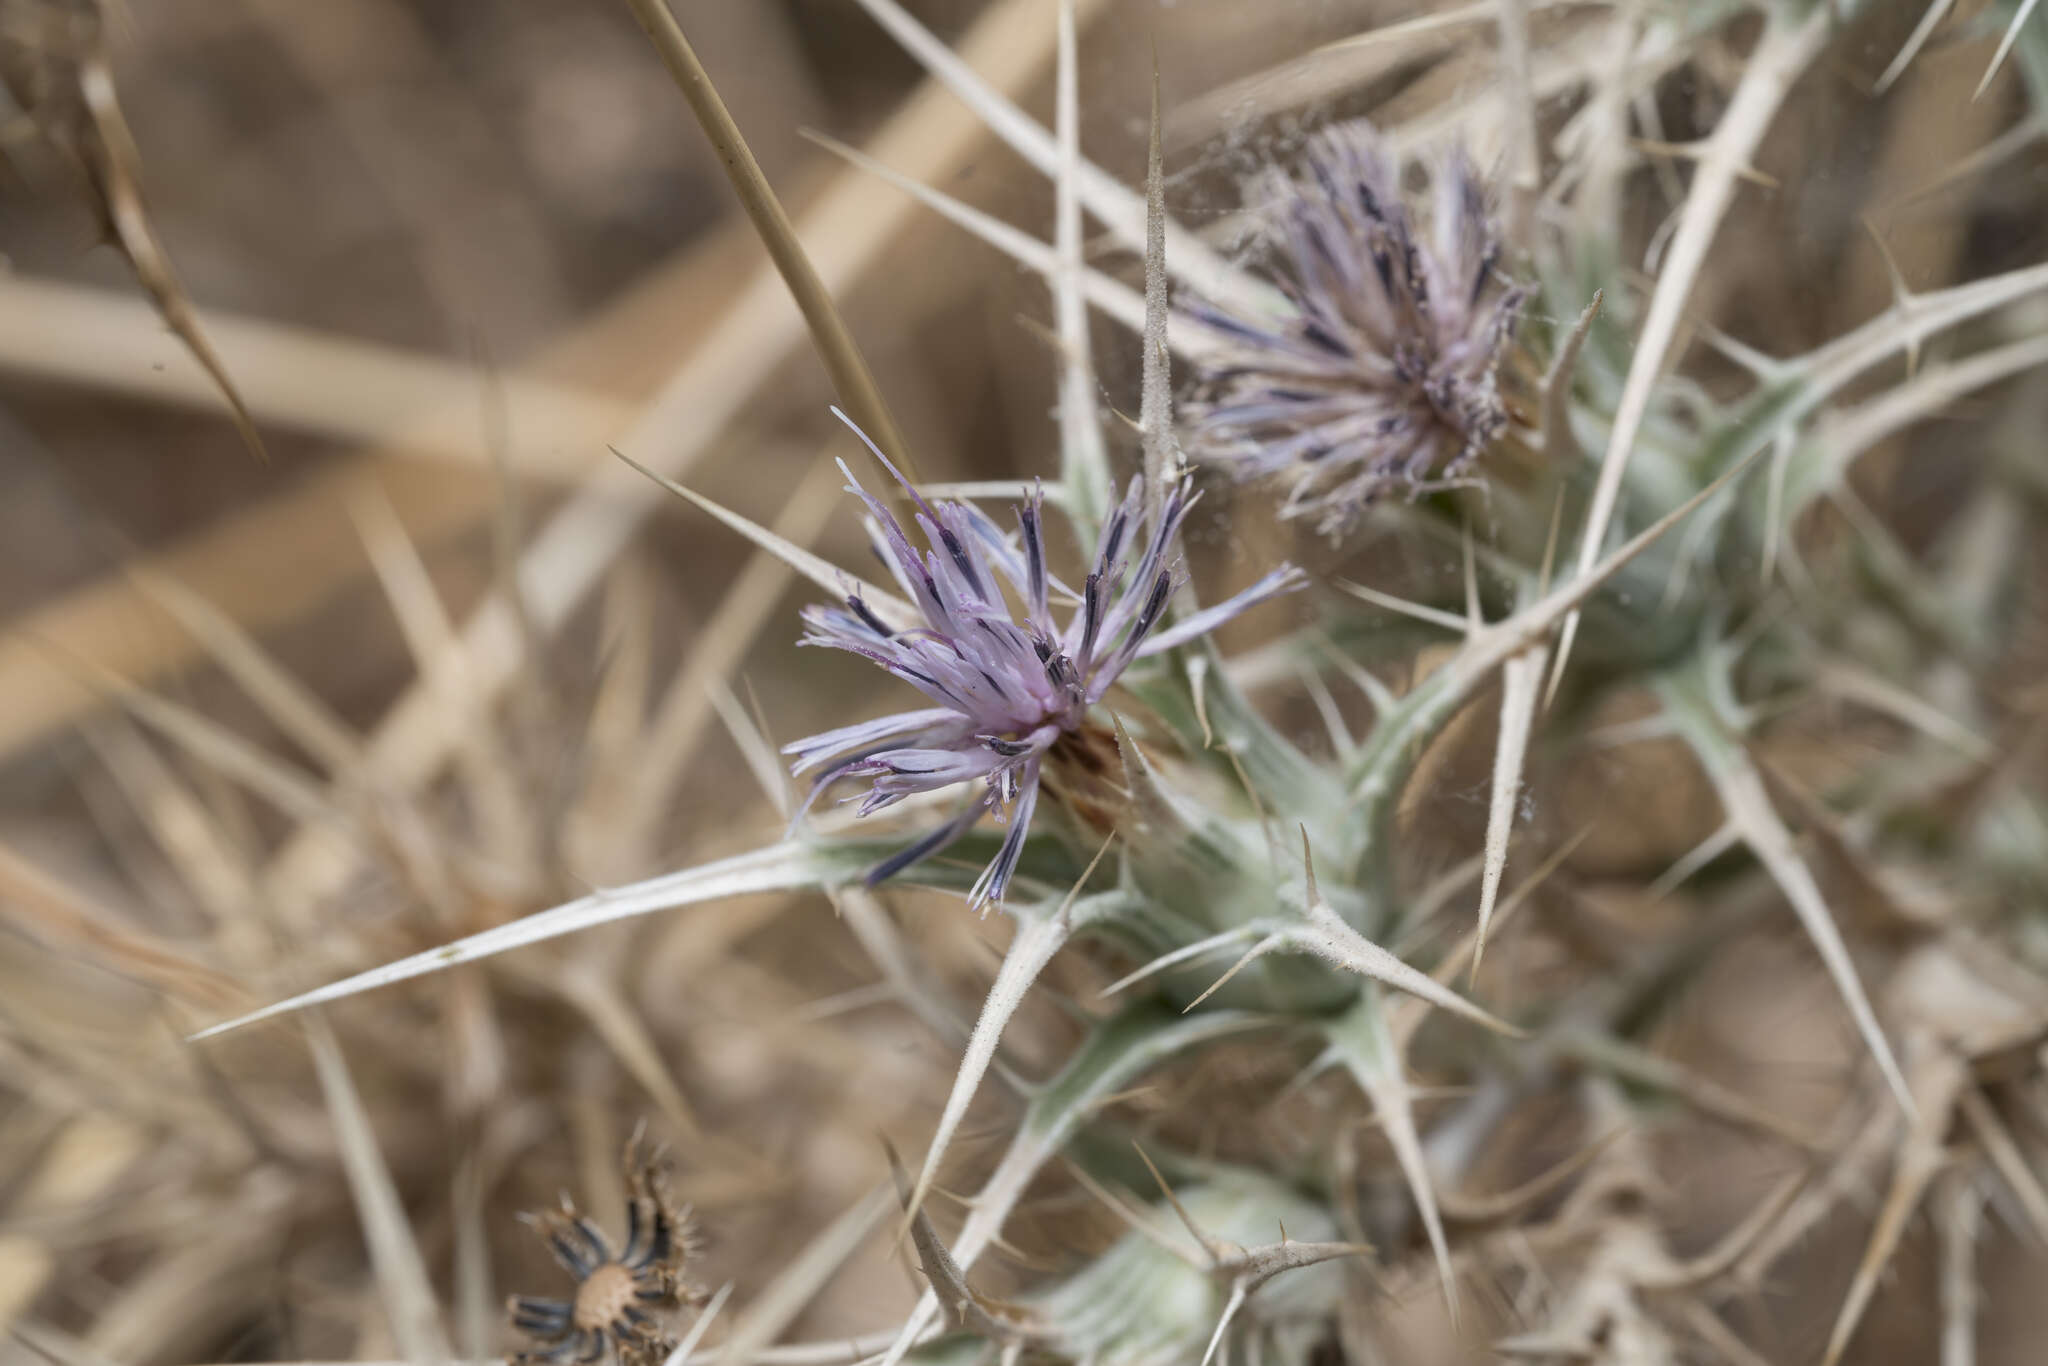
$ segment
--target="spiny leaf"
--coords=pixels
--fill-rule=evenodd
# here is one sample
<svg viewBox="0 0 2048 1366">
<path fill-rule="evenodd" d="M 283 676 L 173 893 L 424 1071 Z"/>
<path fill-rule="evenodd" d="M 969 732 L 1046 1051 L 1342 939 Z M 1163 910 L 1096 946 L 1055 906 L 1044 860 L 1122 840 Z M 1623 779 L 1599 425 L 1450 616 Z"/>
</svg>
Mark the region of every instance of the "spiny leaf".
<svg viewBox="0 0 2048 1366">
<path fill-rule="evenodd" d="M 1481 681 L 1578 607 L 1604 583 L 1747 470 L 1764 452 L 1760 444 L 1734 458 L 1713 481 L 1619 548 L 1593 570 L 1555 588 L 1534 603 L 1472 637 L 1460 651 L 1407 695 L 1377 724 L 1347 775 L 1354 800 L 1368 808 L 1365 825 L 1373 830 L 1391 806 L 1397 773 L 1405 768 L 1412 747 L 1436 731 Z"/>
<path fill-rule="evenodd" d="M 952 1254 L 963 1269 L 970 1268 L 997 1237 L 1037 1172 L 1064 1146 L 1095 1108 L 1161 1061 L 1194 1045 L 1268 1024 L 1268 1017 L 1237 1011 L 1212 1011 L 1183 1016 L 1160 1002 L 1144 1002 L 1128 1008 L 1096 1025 L 1075 1055 L 1034 1098 L 1001 1161 L 971 1202 L 970 1213 L 953 1245 Z M 939 1304 L 928 1291 L 881 1358 L 880 1366 L 895 1366 L 930 1327 Z"/>
<path fill-rule="evenodd" d="M 1011 1336 L 1011 1326 L 995 1319 L 991 1305 L 968 1284 L 964 1272 L 945 1247 L 927 1215 L 915 1201 L 894 1148 L 885 1143 L 885 1149 L 919 1263 L 951 1329 L 963 1329 L 992 1341 Z"/>
<path fill-rule="evenodd" d="M 1909 1116 L 1917 1115 L 1915 1103 L 1821 892 L 1771 802 L 1761 775 L 1701 691 L 1719 692 L 1712 677 L 1666 678 L 1660 683 L 1659 694 L 1717 790 L 1731 826 L 1754 853 L 1791 904 L 1845 1002 L 1861 1036 L 1903 1111 Z"/>
<path fill-rule="evenodd" d="M 1015 909 L 1016 931 L 972 1031 L 926 1157 L 906 1205 L 906 1218 L 918 1214 L 952 1139 L 992 1059 L 1007 1024 L 1046 965 L 1077 930 L 1114 911 L 1129 899 L 1125 894 L 1113 892 L 1050 912 L 1020 907 Z"/>
<path fill-rule="evenodd" d="M 1306 932 L 1286 926 L 1275 931 L 1285 936 L 1288 946 L 1317 953 L 1333 963 L 1480 1024 L 1500 1034 L 1518 1038 L 1522 1032 L 1475 1005 L 1421 971 L 1401 961 L 1385 948 L 1371 942 L 1345 921 L 1321 895 L 1317 886 L 1305 828 L 1302 832 L 1306 896 L 1303 914 L 1308 924 Z"/>
<path fill-rule="evenodd" d="M 1711 243 L 1729 206 L 1742 169 L 1748 165 L 1781 104 L 1800 74 L 1822 51 L 1833 27 L 1828 5 L 1816 5 L 1795 23 L 1774 10 L 1725 111 L 1706 145 L 1690 187 L 1629 368 L 1585 525 L 1578 566 L 1580 576 L 1591 573 L 1598 561 L 1656 383 L 1666 363 L 1688 298 L 1706 261 Z M 1579 617 L 1575 610 L 1565 620 L 1549 690 L 1553 695 L 1569 659 Z"/>
<path fill-rule="evenodd" d="M 1454 1321 L 1459 1313 L 1456 1278 L 1433 1187 L 1414 1121 L 1412 1092 L 1386 1024 L 1385 1004 L 1378 991 L 1369 986 L 1353 1009 L 1325 1028 L 1331 1049 L 1369 1097 L 1415 1203 L 1434 1256 L 1446 1305 Z"/>
</svg>

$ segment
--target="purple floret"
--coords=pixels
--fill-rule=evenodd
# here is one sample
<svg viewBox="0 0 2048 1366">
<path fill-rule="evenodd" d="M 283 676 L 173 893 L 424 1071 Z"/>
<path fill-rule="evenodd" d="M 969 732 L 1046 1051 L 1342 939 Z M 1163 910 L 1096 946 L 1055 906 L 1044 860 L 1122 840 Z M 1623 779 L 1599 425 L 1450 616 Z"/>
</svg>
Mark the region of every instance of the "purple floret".
<svg viewBox="0 0 2048 1366">
<path fill-rule="evenodd" d="M 1184 476 L 1166 489 L 1156 508 L 1146 508 L 1142 479 L 1134 478 L 1103 527 L 1092 569 L 1077 594 L 1050 578 L 1044 541 L 1042 494 L 1017 509 L 1018 535 L 1012 539 L 968 503 L 926 500 L 897 475 L 914 506 L 912 521 L 927 548 L 920 553 L 896 515 L 847 472 L 848 488 L 866 503 L 876 550 L 919 619 L 892 623 L 854 591 L 839 605 L 806 608 L 804 643 L 846 650 L 866 657 L 924 694 L 934 705 L 815 735 L 787 747 L 797 774 L 817 773 L 812 796 L 842 777 L 870 780 L 859 814 L 879 812 L 911 795 L 972 783 L 981 790 L 961 814 L 870 870 L 872 885 L 939 851 L 989 813 L 1009 826 L 999 852 L 971 889 L 970 906 L 1001 903 L 1017 864 L 1036 804 L 1042 769 L 1060 737 L 1074 733 L 1134 659 L 1183 644 L 1256 602 L 1299 586 L 1299 571 L 1283 566 L 1229 601 L 1158 630 L 1181 573 L 1172 559 L 1174 537 L 1195 498 Z M 1078 599 L 1063 628 L 1053 619 L 1052 597 Z"/>
</svg>

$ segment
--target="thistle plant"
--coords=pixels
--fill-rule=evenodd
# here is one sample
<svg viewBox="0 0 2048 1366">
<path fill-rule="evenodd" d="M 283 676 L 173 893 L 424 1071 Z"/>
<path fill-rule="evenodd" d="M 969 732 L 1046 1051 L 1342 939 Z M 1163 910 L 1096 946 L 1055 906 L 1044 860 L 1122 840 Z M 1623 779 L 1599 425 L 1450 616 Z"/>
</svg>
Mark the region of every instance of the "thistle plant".
<svg viewBox="0 0 2048 1366">
<path fill-rule="evenodd" d="M 1915 293 L 1804 352 L 1776 356 L 1689 318 L 1737 194 L 1801 82 L 1853 53 L 1835 6 L 1782 1 L 1574 15 L 1532 66 L 1528 6 L 1500 7 L 1500 87 L 1430 126 L 1334 121 L 1265 163 L 1242 192 L 1255 248 L 1231 260 L 1169 215 L 1160 109 L 1139 191 L 1081 157 L 1075 6 L 1059 5 L 1053 127 L 1043 129 L 891 0 L 859 4 L 1053 187 L 1049 242 L 921 185 L 907 189 L 1044 279 L 1058 348 L 1057 435 L 1045 460 L 986 483 L 940 487 L 918 475 L 873 393 L 836 469 L 881 571 L 874 582 L 656 470 L 679 519 L 711 518 L 826 595 L 776 633 L 877 665 L 890 691 L 778 749 L 728 692 L 719 710 L 777 807 L 779 834 L 739 853 L 577 896 L 564 859 L 531 861 L 482 929 L 468 916 L 421 949 L 201 1030 L 198 1040 L 305 1010 L 338 1114 L 348 1092 L 325 1022 L 372 1010 L 352 997 L 413 980 L 556 982 L 696 1148 L 761 1146 L 696 1118 L 643 1029 L 582 962 L 498 957 L 634 918 L 768 892 L 842 921 L 882 980 L 859 1007 L 901 1008 L 944 1042 L 949 1075 L 918 1120 L 922 1152 L 785 1264 L 730 1328 L 734 1359 L 840 1360 L 838 1341 L 774 1346 L 829 1268 L 893 1231 L 923 1279 L 906 1314 L 875 1314 L 845 1355 L 862 1362 L 1271 1363 L 1508 1357 L 1643 1366 L 1766 1356 L 1756 1321 L 1726 1307 L 1809 1257 L 1808 1236 L 1881 1188 L 1864 1250 L 1808 1356 L 1844 1361 L 1920 1208 L 1940 1225 L 1944 1339 L 1974 1345 L 1977 1251 L 1991 1203 L 2048 1237 L 2041 1114 L 2048 1021 L 2048 801 L 2026 760 L 2039 746 L 2038 443 L 1986 465 L 1943 535 L 1910 549 L 1863 500 L 1862 456 L 1910 425 L 2044 362 L 2041 264 Z M 530 1360 L 682 1364 L 717 1317 L 716 1300 L 680 1342 L 662 1315 L 698 1307 L 681 1214 L 652 1170 L 628 1157 L 622 1245 L 569 1205 L 537 1221 L 576 1293 L 511 1303 Z M 1764 1075 L 1715 1075 L 1679 1051 L 1696 1001 L 1737 1001 L 1716 1028 L 1769 1034 L 1779 993 L 1850 1045 L 1823 1114 Z M 1729 1134 L 1765 1177 L 1694 1192 L 1668 1172 L 1667 1134 Z M 959 1011 L 934 942 L 989 925 L 1002 948 L 979 1010 Z M 1699 142 L 1667 138 L 1664 76 L 1727 85 Z M 787 226 L 762 180 L 742 188 L 806 307 Z M 836 319 L 812 321 L 832 374 L 871 384 Z M 1697 808 L 1674 849 L 1645 834 L 1671 793 Z M 1621 201 L 1654 184 L 1670 215 L 1648 240 Z M 452 866 L 418 884 L 446 905 L 485 900 Z M 2021 34 L 2006 51 L 2042 90 L 2048 49 Z M 1199 530 L 1222 503 L 1235 556 L 1207 554 Z M 1124 257 L 1083 255 L 1084 211 Z M 401 812 L 382 841 L 403 857 L 421 822 Z M 419 1360 L 446 1354 L 426 1332 L 403 1346 Z"/>
</svg>

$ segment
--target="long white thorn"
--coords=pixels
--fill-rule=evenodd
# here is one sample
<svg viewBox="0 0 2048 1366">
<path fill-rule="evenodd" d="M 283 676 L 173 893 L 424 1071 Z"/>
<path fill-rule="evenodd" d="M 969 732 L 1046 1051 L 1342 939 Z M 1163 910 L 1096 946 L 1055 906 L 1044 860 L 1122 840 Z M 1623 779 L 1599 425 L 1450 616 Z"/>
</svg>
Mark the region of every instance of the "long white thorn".
<svg viewBox="0 0 2048 1366">
<path fill-rule="evenodd" d="M 899 595 L 840 568 L 764 526 L 643 465 L 614 447 L 613 454 L 621 461 L 670 492 L 692 504 L 773 555 L 838 600 L 851 589 L 858 591 L 869 606 L 893 625 L 910 626 L 918 621 L 916 609 Z"/>
<path fill-rule="evenodd" d="M 2038 4 L 2040 0 L 2023 0 L 2013 20 L 2007 29 L 1989 66 L 1972 96 L 1973 102 L 1983 94 L 2000 69 L 2016 42 L 2022 27 Z"/>
<path fill-rule="evenodd" d="M 1503 690 L 1484 854 L 1477 936 L 1471 971 L 1475 979 L 1482 961 L 1486 939 L 1506 862 L 1525 760 L 1548 651 L 1539 645 L 1511 658 L 1503 667 Z"/>
<path fill-rule="evenodd" d="M 906 1222 L 919 1212 L 954 1136 L 992 1060 L 1005 1026 L 1021 1005 L 1028 990 L 1072 932 L 1064 916 L 1019 916 L 1015 934 L 973 1029 L 923 1166 L 903 1211 Z"/>
<path fill-rule="evenodd" d="M 1883 95 L 1905 71 L 1953 6 L 1953 0 L 1932 0 L 1913 32 L 1873 87 L 1873 93 Z"/>
<path fill-rule="evenodd" d="M 1763 778 L 1743 748 L 1740 737 L 1729 734 L 1701 701 L 1687 695 L 1683 685 L 1667 684 L 1659 690 L 1714 785 L 1726 813 L 1729 827 L 1751 850 L 1785 896 L 1821 958 L 1867 1048 L 1909 1122 L 1919 1123 L 1918 1108 L 1820 889 L 1768 795 Z"/>
</svg>

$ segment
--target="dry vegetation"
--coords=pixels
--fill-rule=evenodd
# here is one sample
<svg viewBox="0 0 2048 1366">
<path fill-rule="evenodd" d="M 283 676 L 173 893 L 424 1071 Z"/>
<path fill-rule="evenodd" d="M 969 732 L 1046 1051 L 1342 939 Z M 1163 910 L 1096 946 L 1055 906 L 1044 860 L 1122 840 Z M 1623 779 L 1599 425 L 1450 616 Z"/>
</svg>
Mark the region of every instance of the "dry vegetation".
<svg viewBox="0 0 2048 1366">
<path fill-rule="evenodd" d="M 519 1215 L 573 1197 L 612 1241 L 687 1202 L 702 1246 L 636 1247 L 635 1282 L 672 1318 L 629 1362 L 1252 1362 L 2033 1363 L 2048 1329 L 2048 115 L 2048 11 L 2031 1 L 1075 0 L 1078 62 L 1059 61 L 1058 0 L 913 0 L 931 52 L 888 0 L 674 0 L 673 11 L 795 229 L 771 265 L 775 210 L 726 171 L 672 77 L 654 3 L 450 0 L 0 0 L 0 1366 L 495 1359 L 522 1349 L 505 1297 L 572 1293 Z M 1258 184 L 1330 122 L 1369 116 L 1417 194 L 1458 144 L 1491 181 L 1522 316 L 1501 368 L 1501 420 L 1460 487 L 1375 503 L 1342 535 L 1275 518 L 1275 490 L 1208 471 L 1182 543 L 1204 604 L 1291 558 L 1310 582 L 1145 671 L 1077 737 L 1105 785 L 1044 805 L 1006 914 L 974 915 L 962 894 L 1001 834 L 870 891 L 855 874 L 922 827 L 824 812 L 792 837 L 782 743 L 906 707 L 904 688 L 857 658 L 796 647 L 808 551 L 877 577 L 834 459 L 876 490 L 880 470 L 826 410 L 838 401 L 926 484 L 1008 481 L 983 507 L 1006 528 L 1020 480 L 1045 479 L 1056 571 L 1086 572 L 1066 525 L 1102 515 L 1102 468 L 1163 474 L 1209 355 L 1193 301 L 1259 303 Z M 409 979 L 194 1042 L 194 1032 L 402 960 Z M 1060 150 L 1059 72 L 1078 88 L 1080 167 Z M 1254 945 L 1268 953 L 1189 1010 Z M 683 502 L 606 447 L 693 491 Z"/>
</svg>

